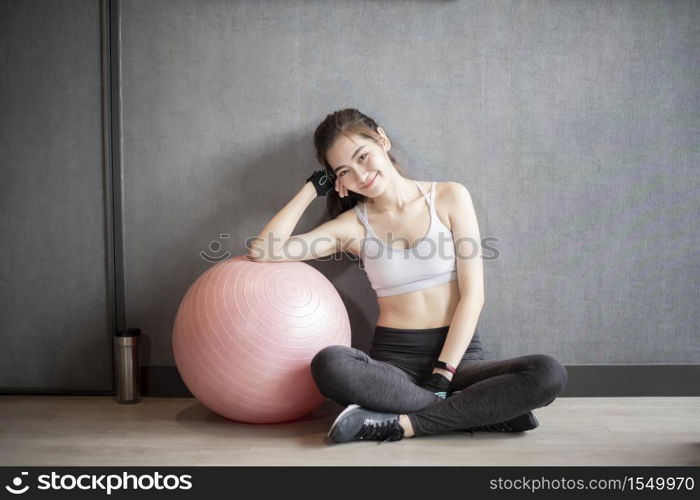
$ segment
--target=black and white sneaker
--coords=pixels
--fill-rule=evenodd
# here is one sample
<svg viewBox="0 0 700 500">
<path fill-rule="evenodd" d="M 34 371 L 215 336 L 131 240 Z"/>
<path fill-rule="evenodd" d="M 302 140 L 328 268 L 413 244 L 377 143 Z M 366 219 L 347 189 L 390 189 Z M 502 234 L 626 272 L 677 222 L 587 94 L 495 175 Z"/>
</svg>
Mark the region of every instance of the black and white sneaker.
<svg viewBox="0 0 700 500">
<path fill-rule="evenodd" d="M 399 424 L 399 414 L 385 413 L 365 409 L 356 404 L 351 404 L 340 413 L 332 425 L 327 435 L 330 440 L 337 443 L 359 440 L 379 440 L 381 444 L 387 441 L 394 441 L 401 440 L 404 435 L 403 429 Z"/>
<path fill-rule="evenodd" d="M 527 413 L 514 418 L 508 421 L 474 427 L 462 431 L 472 436 L 474 431 L 497 432 L 522 432 L 534 429 L 539 426 L 539 421 L 531 411 L 528 411 Z"/>
</svg>

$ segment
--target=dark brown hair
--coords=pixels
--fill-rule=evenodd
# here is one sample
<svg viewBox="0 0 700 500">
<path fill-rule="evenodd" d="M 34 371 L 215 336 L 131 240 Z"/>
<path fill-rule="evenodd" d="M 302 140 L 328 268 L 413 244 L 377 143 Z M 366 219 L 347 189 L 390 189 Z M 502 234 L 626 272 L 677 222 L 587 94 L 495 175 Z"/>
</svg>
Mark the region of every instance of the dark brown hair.
<svg viewBox="0 0 700 500">
<path fill-rule="evenodd" d="M 354 133 L 372 140 L 379 145 L 381 137 L 377 123 L 371 118 L 353 108 L 346 108 L 328 115 L 317 127 L 314 134 L 314 143 L 316 150 L 317 159 L 328 173 L 332 174 L 333 170 L 325 158 L 326 153 L 333 145 L 340 135 Z M 350 209 L 367 197 L 349 190 L 347 196 L 341 199 L 337 191 L 333 190 L 327 197 L 327 208 L 330 218 L 334 219 L 340 214 Z M 396 169 L 403 177 L 403 172 L 399 163 L 390 152 L 386 153 Z"/>
</svg>

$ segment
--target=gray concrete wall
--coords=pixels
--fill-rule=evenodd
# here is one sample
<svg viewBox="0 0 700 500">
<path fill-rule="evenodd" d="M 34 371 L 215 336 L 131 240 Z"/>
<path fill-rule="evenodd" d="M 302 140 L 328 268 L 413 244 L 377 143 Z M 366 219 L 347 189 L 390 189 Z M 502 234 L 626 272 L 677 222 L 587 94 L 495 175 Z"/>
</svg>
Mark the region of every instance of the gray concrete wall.
<svg viewBox="0 0 700 500">
<path fill-rule="evenodd" d="M 58 2 L 4 1 L 0 2 L 0 342 L 0 388 L 16 391 L 108 391 L 112 389 L 112 331 L 110 323 L 107 286 L 104 164 L 103 159 L 102 130 L 99 2 L 92 0 L 70 0 Z"/>
<path fill-rule="evenodd" d="M 545 352 L 566 364 L 693 363 L 700 362 L 699 295 L 698 93 L 699 3 L 687 1 L 385 1 L 183 2 L 134 0 L 124 2 L 124 105 L 127 265 L 127 307 L 130 324 L 138 324 L 152 336 L 150 364 L 172 364 L 170 333 L 178 302 L 194 279 L 212 264 L 198 254 L 221 242 L 219 253 L 242 254 L 246 237 L 253 236 L 300 189 L 314 163 L 312 130 L 327 113 L 351 105 L 372 116 L 387 130 L 409 177 L 424 180 L 453 180 L 463 183 L 472 193 L 484 238 L 497 238 L 498 258 L 485 262 L 486 302 L 478 327 L 490 358 Z M 336 284 L 352 316 L 354 346 L 367 349 L 377 313 L 374 293 L 355 261 L 312 262 Z M 323 221 L 324 203 L 318 199 L 303 217 L 295 233 L 305 232 Z"/>
<path fill-rule="evenodd" d="M 123 106 L 127 324 L 144 330 L 144 364 L 173 365 L 170 331 L 180 299 L 197 276 L 212 265 L 211 258 L 243 253 L 245 239 L 254 235 L 298 191 L 315 164 L 311 134 L 320 120 L 334 110 L 353 106 L 374 117 L 392 137 L 394 151 L 412 179 L 462 182 L 472 193 L 482 233 L 498 253 L 485 261 L 486 303 L 478 325 L 488 358 L 505 358 L 527 353 L 549 353 L 565 364 L 700 363 L 698 146 L 700 3 L 696 1 L 248 1 L 123 1 Z M 104 181 L 101 161 L 98 2 L 5 2 L 0 3 L 0 107 L 3 116 L 0 131 L 0 276 L 3 385 L 104 387 L 108 380 L 111 333 L 105 315 Z M 352 319 L 354 346 L 368 348 L 377 312 L 374 294 L 356 262 L 347 260 L 309 263 L 325 273 L 342 295 Z M 315 201 L 294 233 L 308 231 L 324 220 L 323 201 Z"/>
</svg>

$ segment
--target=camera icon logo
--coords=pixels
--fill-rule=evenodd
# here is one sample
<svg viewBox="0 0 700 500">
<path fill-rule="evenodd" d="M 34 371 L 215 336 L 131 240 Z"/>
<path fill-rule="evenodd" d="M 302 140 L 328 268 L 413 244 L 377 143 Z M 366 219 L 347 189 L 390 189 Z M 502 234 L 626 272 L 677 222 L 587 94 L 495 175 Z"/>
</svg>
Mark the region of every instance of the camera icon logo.
<svg viewBox="0 0 700 500">
<path fill-rule="evenodd" d="M 12 479 L 12 484 L 15 488 L 7 484 L 5 487 L 7 491 L 13 494 L 17 494 L 17 495 L 25 493 L 29 489 L 29 485 L 27 485 L 22 488 L 19 487 L 22 485 L 22 477 L 18 476 Z M 27 476 L 29 472 L 21 472 L 21 476 Z M 19 488 L 21 489 L 14 489 Z"/>
</svg>

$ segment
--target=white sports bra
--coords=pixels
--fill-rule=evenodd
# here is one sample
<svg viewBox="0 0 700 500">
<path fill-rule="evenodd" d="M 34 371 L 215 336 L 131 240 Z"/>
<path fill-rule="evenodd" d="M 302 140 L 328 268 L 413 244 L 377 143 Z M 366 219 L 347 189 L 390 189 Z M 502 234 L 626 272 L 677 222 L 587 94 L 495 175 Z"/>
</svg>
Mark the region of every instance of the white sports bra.
<svg viewBox="0 0 700 500">
<path fill-rule="evenodd" d="M 354 208 L 360 221 L 365 228 L 366 234 L 361 247 L 361 260 L 372 287 L 379 297 L 402 294 L 439 285 L 457 279 L 455 250 L 451 232 L 440 220 L 434 208 L 436 182 L 431 182 L 430 197 L 418 182 L 414 181 L 428 203 L 430 214 L 430 224 L 427 234 L 410 248 L 400 249 L 389 246 L 376 236 L 368 222 L 366 202 L 360 202 Z"/>
</svg>

